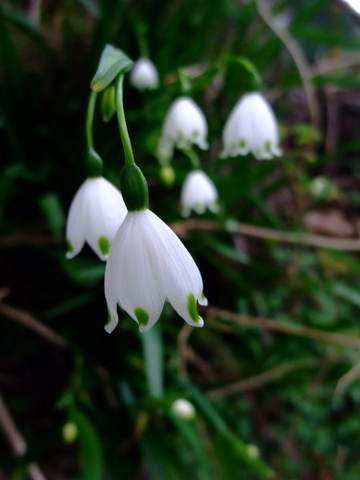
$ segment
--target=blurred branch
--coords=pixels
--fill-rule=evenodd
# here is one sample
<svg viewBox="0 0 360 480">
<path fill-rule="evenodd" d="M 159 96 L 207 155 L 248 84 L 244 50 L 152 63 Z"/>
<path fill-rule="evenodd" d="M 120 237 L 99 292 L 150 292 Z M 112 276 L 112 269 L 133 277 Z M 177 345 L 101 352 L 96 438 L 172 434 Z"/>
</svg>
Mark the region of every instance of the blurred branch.
<svg viewBox="0 0 360 480">
<path fill-rule="evenodd" d="M 67 344 L 63 338 L 55 332 L 26 312 L 7 305 L 0 301 L 0 314 L 1 314 L 33 330 L 41 336 L 50 342 L 60 347 L 66 347 Z"/>
<path fill-rule="evenodd" d="M 2 427 L 5 435 L 9 442 L 14 454 L 18 457 L 22 457 L 25 453 L 27 449 L 26 443 L 22 436 L 18 430 L 6 405 L 2 396 L 0 392 L 0 424 Z M 44 476 L 37 464 L 33 463 L 28 465 L 28 471 L 30 475 L 33 480 L 45 480 Z"/>
<path fill-rule="evenodd" d="M 275 18 L 273 16 L 267 1 L 261 0 L 254 0 L 259 14 L 263 20 L 278 37 L 282 41 L 292 57 L 295 63 L 302 81 L 308 105 L 311 121 L 314 127 L 318 130 L 320 130 L 321 119 L 320 112 L 320 108 L 315 89 L 312 83 L 312 78 L 313 74 L 298 44 L 283 24 Z"/>
<path fill-rule="evenodd" d="M 288 363 L 281 365 L 257 375 L 231 383 L 223 387 L 212 390 L 207 393 L 208 397 L 213 400 L 253 389 L 260 388 L 285 375 L 294 371 L 306 368 L 319 367 L 319 358 L 312 358 Z M 326 359 L 325 361 L 345 360 L 344 356 L 335 356 L 337 357 Z"/>
<path fill-rule="evenodd" d="M 341 395 L 343 394 L 347 387 L 357 379 L 360 375 L 360 362 L 359 362 L 350 369 L 345 375 L 340 378 L 337 384 L 335 391 L 336 394 Z"/>
<path fill-rule="evenodd" d="M 189 219 L 181 222 L 172 223 L 170 227 L 180 236 L 184 238 L 189 230 L 214 231 L 231 230 L 232 233 L 236 233 L 254 237 L 283 242 L 305 245 L 310 247 L 327 248 L 350 251 L 360 251 L 360 239 L 338 238 L 330 237 L 305 233 L 284 232 L 279 230 L 242 223 L 237 223 L 230 229 L 225 227 L 221 222 L 197 219 Z"/>
<path fill-rule="evenodd" d="M 191 333 L 192 333 L 193 329 L 189 324 L 185 323 L 181 329 L 179 333 L 177 338 L 178 354 L 178 375 L 184 377 L 187 373 L 187 365 L 188 351 L 188 347 L 187 343 Z"/>
<path fill-rule="evenodd" d="M 339 60 L 322 59 L 318 62 L 314 68 L 310 69 L 312 77 L 323 76 L 321 75 L 326 75 L 334 71 L 349 68 L 360 65 L 360 58 L 359 54 L 355 54 Z"/>
<path fill-rule="evenodd" d="M 0 248 L 11 248 L 26 245 L 52 245 L 58 243 L 56 239 L 50 235 L 34 233 L 24 232 L 20 232 L 0 237 Z"/>
<path fill-rule="evenodd" d="M 207 319 L 220 319 L 244 327 L 258 327 L 287 334 L 296 335 L 322 341 L 327 343 L 360 349 L 360 338 L 358 337 L 323 331 L 295 324 L 278 322 L 270 319 L 258 317 L 254 317 L 238 314 L 214 307 L 209 307 L 203 312 L 206 312 Z"/>
</svg>

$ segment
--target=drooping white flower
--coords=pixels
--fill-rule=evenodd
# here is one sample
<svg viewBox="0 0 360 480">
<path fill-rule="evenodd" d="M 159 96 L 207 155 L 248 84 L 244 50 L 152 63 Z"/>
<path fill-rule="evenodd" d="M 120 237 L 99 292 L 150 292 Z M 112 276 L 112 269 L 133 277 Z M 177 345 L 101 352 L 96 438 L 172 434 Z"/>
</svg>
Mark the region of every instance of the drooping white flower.
<svg viewBox="0 0 360 480">
<path fill-rule="evenodd" d="M 159 81 L 157 69 L 151 60 L 145 57 L 142 57 L 137 60 L 134 65 L 130 75 L 130 81 L 132 85 L 136 88 L 140 90 L 153 89 L 157 89 Z"/>
<path fill-rule="evenodd" d="M 66 235 L 68 246 L 67 258 L 72 258 L 80 252 L 85 242 L 89 244 L 101 260 L 106 260 L 109 252 L 110 245 L 113 240 L 118 229 L 126 216 L 127 210 L 121 194 L 111 183 L 101 176 L 99 177 L 86 179 L 77 192 L 71 204 L 68 217 L 66 229 Z"/>
<path fill-rule="evenodd" d="M 275 116 L 271 107 L 263 95 L 257 92 L 251 92 L 242 96 L 231 112 L 226 122 L 223 132 L 223 149 L 220 156 L 224 157 L 241 155 L 245 155 L 252 152 L 255 157 L 260 160 L 265 159 L 270 159 L 274 156 L 279 156 L 283 153 L 279 146 L 279 136 L 277 122 Z"/>
<path fill-rule="evenodd" d="M 170 108 L 165 118 L 161 138 L 159 144 L 159 151 L 167 151 L 171 152 L 176 147 L 182 149 L 190 149 L 193 143 L 202 149 L 207 149 L 208 145 L 206 140 L 208 128 L 205 116 L 196 103 L 191 98 L 183 96 L 176 99 Z"/>
<path fill-rule="evenodd" d="M 194 405 L 186 399 L 182 398 L 179 398 L 173 402 L 171 406 L 171 411 L 177 416 L 185 420 L 191 420 L 195 418 L 196 413 Z"/>
<path fill-rule="evenodd" d="M 202 327 L 204 322 L 197 312 L 196 302 L 202 305 L 207 305 L 207 301 L 203 294 L 203 282 L 199 270 L 190 254 L 174 232 L 158 217 L 148 209 L 129 212 L 117 233 L 111 247 L 105 273 L 105 294 L 109 310 L 110 320 L 105 329 L 108 333 L 112 332 L 118 322 L 117 303 L 138 323 L 141 332 L 146 332 L 155 324 L 161 313 L 165 300 L 169 301 L 178 314 L 188 323 L 193 326 Z"/>
<path fill-rule="evenodd" d="M 188 174 L 184 182 L 181 193 L 182 215 L 188 217 L 192 209 L 199 214 L 204 213 L 207 208 L 216 214 L 219 210 L 217 203 L 218 197 L 217 191 L 215 185 L 205 173 L 204 171 L 199 169 L 193 171 Z"/>
</svg>

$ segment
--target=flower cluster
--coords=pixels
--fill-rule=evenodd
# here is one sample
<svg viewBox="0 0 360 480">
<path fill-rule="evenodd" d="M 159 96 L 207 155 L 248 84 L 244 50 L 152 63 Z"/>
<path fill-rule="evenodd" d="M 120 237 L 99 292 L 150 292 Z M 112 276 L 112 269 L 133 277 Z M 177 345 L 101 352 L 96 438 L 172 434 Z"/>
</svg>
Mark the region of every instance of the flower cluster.
<svg viewBox="0 0 360 480">
<path fill-rule="evenodd" d="M 119 71 L 127 71 L 132 67 L 130 79 L 132 85 L 141 90 L 158 88 L 158 76 L 155 66 L 148 58 L 140 58 L 135 64 L 121 52 L 107 45 L 92 83 L 93 92 L 89 104 L 87 124 L 88 158 L 90 170 L 95 174 L 90 175 L 77 192 L 70 207 L 66 233 L 69 248 L 66 257 L 71 258 L 78 254 L 86 241 L 102 260 L 107 260 L 105 275 L 105 295 L 109 312 L 109 320 L 104 330 L 111 333 L 118 322 L 117 306 L 123 308 L 138 324 L 141 332 L 147 332 L 160 317 L 165 301 L 169 301 L 178 314 L 191 326 L 202 327 L 204 322 L 197 312 L 197 304 L 208 305 L 203 292 L 203 282 L 199 269 L 188 251 L 173 231 L 148 208 L 148 188 L 145 178 L 135 162 L 126 126 L 122 100 L 123 75 L 118 72 L 115 101 L 125 156 L 125 165 L 121 177 L 121 193 L 101 175 L 102 161 L 94 150 L 91 131 L 96 92 L 106 89 L 116 76 L 114 64 Z M 181 191 L 182 214 L 187 217 L 193 209 L 199 215 L 208 209 L 214 213 L 219 211 L 217 190 L 214 184 L 200 167 L 200 162 L 193 149 L 193 144 L 204 150 L 208 148 L 207 138 L 208 128 L 205 116 L 196 103 L 188 96 L 182 96 L 174 101 L 166 115 L 157 151 L 163 174 L 173 172 L 169 162 L 175 148 L 182 150 L 192 162 L 193 170 L 187 175 Z M 276 118 L 269 104 L 259 92 L 252 92 L 243 96 L 234 107 L 224 127 L 222 157 L 252 154 L 259 159 L 268 159 L 281 154 Z"/>
</svg>

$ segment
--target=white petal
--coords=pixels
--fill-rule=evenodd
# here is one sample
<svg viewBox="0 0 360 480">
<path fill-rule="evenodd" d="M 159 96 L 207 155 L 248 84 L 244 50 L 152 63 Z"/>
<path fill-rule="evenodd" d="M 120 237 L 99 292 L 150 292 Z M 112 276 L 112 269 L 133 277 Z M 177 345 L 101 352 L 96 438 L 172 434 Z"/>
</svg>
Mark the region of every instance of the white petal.
<svg viewBox="0 0 360 480">
<path fill-rule="evenodd" d="M 165 293 L 166 297 L 178 314 L 188 323 L 193 326 L 199 327 L 203 326 L 203 321 L 196 311 L 196 300 L 203 305 L 206 301 L 203 295 L 203 283 L 199 270 L 190 254 L 174 232 L 158 217 L 148 209 L 147 216 L 151 228 L 149 228 L 149 235 L 152 239 L 152 247 L 154 257 L 160 259 L 158 266 L 162 284 L 162 289 Z"/>
<path fill-rule="evenodd" d="M 86 193 L 88 181 L 87 179 L 78 190 L 71 203 L 67 220 L 66 231 L 66 237 L 69 244 L 69 249 L 65 256 L 68 258 L 72 258 L 80 252 L 85 242 L 85 234 L 84 227 L 86 216 Z"/>
<path fill-rule="evenodd" d="M 116 310 L 116 302 L 139 324 L 140 331 L 144 332 L 150 329 L 157 321 L 164 305 L 165 295 L 161 288 L 161 282 L 158 277 L 159 273 L 158 259 L 153 253 L 151 232 L 149 232 L 146 211 L 130 212 L 125 219 L 116 236 L 111 247 L 105 274 L 105 294 L 112 318 L 117 317 Z"/>
<path fill-rule="evenodd" d="M 108 255 L 105 248 L 101 249 L 101 244 L 110 246 L 120 225 L 121 225 L 126 215 L 127 210 L 121 194 L 112 184 L 102 177 L 92 179 L 91 190 L 88 191 L 87 205 L 88 213 L 87 221 L 85 225 L 85 237 L 92 249 L 96 252 L 100 259 L 106 260 Z"/>
</svg>

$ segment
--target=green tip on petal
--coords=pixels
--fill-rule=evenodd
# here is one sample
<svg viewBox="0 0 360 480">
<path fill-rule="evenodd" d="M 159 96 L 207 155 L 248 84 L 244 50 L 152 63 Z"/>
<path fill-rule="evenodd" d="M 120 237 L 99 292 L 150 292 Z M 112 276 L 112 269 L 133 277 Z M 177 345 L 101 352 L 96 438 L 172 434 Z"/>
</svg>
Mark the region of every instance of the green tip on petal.
<svg viewBox="0 0 360 480">
<path fill-rule="evenodd" d="M 107 257 L 109 253 L 110 245 L 108 239 L 105 237 L 101 237 L 98 239 L 98 243 L 101 253 L 106 257 Z"/>
<path fill-rule="evenodd" d="M 149 319 L 149 315 L 146 311 L 141 308 L 136 308 L 134 311 L 134 313 L 140 326 L 142 327 L 146 327 L 148 325 Z"/>
<path fill-rule="evenodd" d="M 241 148 L 245 148 L 246 146 L 246 141 L 245 139 L 241 139 L 239 143 Z"/>
<path fill-rule="evenodd" d="M 198 315 L 197 308 L 196 300 L 193 294 L 189 294 L 188 299 L 188 312 L 191 318 L 194 322 L 195 323 L 200 323 L 201 321 L 201 317 Z"/>
<path fill-rule="evenodd" d="M 271 141 L 269 140 L 268 139 L 265 143 L 265 151 L 269 153 L 271 153 Z"/>
<path fill-rule="evenodd" d="M 66 238 L 67 248 L 66 257 L 71 258 L 72 255 L 74 250 L 73 246 L 68 238 L 67 240 Z"/>
</svg>

